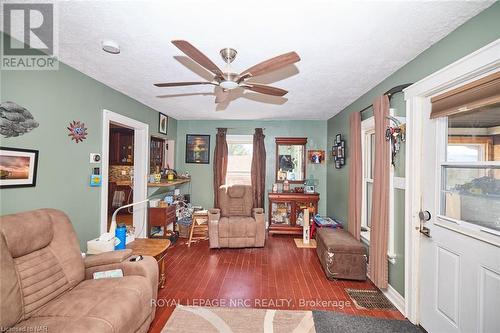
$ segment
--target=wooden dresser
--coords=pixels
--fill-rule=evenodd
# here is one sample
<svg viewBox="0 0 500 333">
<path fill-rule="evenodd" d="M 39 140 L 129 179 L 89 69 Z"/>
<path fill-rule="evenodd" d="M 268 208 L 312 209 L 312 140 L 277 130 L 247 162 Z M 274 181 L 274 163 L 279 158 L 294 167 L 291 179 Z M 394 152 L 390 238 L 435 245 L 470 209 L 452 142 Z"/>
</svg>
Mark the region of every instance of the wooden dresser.
<svg viewBox="0 0 500 333">
<path fill-rule="evenodd" d="M 313 208 L 315 215 L 318 211 L 319 193 L 306 194 L 306 193 L 285 192 L 279 193 L 269 192 L 268 197 L 269 207 L 268 211 L 269 217 L 269 234 L 294 234 L 298 235 L 302 234 L 302 226 L 297 224 L 297 219 L 301 214 L 303 210 L 307 207 Z"/>
<path fill-rule="evenodd" d="M 176 227 L 176 205 L 171 205 L 167 207 L 157 208 L 150 207 L 149 209 L 147 237 L 150 238 L 167 238 L 166 232 L 168 224 L 173 224 L 173 231 Z M 163 231 L 159 234 L 152 234 L 152 227 L 158 227 Z"/>
</svg>

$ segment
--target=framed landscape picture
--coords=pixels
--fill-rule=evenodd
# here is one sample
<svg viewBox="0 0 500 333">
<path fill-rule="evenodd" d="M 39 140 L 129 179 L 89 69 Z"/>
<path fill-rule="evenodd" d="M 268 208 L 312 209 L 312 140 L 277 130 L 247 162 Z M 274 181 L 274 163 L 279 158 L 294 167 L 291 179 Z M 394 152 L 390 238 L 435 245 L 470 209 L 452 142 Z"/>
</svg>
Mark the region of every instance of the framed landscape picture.
<svg viewBox="0 0 500 333">
<path fill-rule="evenodd" d="M 17 148 L 0 147 L 0 188 L 28 187 L 32 187 L 36 185 L 36 181 L 38 157 L 38 150 L 17 149 Z"/>
<path fill-rule="evenodd" d="M 159 133 L 167 135 L 168 125 L 168 116 L 160 112 L 159 115 Z"/>
<path fill-rule="evenodd" d="M 210 148 L 210 135 L 192 134 L 186 134 L 186 154 L 185 161 L 186 163 L 205 164 L 209 164 Z"/>
</svg>

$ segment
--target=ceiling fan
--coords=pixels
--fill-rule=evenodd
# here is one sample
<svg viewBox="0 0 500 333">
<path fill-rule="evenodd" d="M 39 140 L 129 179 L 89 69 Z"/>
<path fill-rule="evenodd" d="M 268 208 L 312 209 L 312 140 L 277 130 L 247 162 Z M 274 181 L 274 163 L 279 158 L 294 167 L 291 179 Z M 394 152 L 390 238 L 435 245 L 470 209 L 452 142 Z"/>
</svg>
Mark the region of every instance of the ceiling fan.
<svg viewBox="0 0 500 333">
<path fill-rule="evenodd" d="M 230 65 L 237 55 L 237 51 L 232 48 L 225 48 L 220 50 L 220 54 L 226 65 L 226 69 L 222 70 L 206 56 L 191 44 L 184 40 L 173 40 L 172 43 L 185 54 L 194 61 L 209 71 L 214 75 L 213 81 L 195 82 L 184 82 L 156 83 L 155 86 L 160 87 L 188 86 L 193 85 L 212 85 L 216 86 L 215 93 L 216 96 L 215 103 L 223 103 L 229 96 L 230 91 L 239 87 L 259 93 L 276 96 L 283 96 L 288 93 L 285 89 L 245 81 L 251 78 L 269 73 L 294 63 L 300 61 L 299 55 L 295 52 L 289 52 L 267 60 L 253 66 L 238 74 L 233 71 Z"/>
</svg>

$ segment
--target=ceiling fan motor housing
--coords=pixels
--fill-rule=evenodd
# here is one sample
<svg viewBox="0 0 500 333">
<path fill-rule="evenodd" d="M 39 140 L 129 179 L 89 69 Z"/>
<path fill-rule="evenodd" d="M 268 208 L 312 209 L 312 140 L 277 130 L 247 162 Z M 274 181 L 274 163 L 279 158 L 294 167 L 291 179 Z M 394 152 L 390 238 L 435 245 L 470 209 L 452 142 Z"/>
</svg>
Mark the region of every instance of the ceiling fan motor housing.
<svg viewBox="0 0 500 333">
<path fill-rule="evenodd" d="M 220 50 L 220 54 L 223 60 L 227 63 L 232 63 L 236 57 L 237 53 L 237 52 L 235 49 L 231 48 L 224 48 Z"/>
</svg>

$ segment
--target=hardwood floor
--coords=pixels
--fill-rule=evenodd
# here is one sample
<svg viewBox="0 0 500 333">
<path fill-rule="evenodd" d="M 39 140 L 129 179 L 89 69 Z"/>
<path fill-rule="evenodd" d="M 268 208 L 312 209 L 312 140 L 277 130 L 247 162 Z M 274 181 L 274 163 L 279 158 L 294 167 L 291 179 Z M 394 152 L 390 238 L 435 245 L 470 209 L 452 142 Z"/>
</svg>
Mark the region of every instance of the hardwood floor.
<svg viewBox="0 0 500 333">
<path fill-rule="evenodd" d="M 208 241 L 201 241 L 188 248 L 185 244 L 185 240 L 181 239 L 168 251 L 165 288 L 159 291 L 157 312 L 150 329 L 151 333 L 160 332 L 177 304 L 204 306 L 244 307 L 307 310 L 329 310 L 358 315 L 397 319 L 405 319 L 399 311 L 358 309 L 352 302 L 344 289 L 349 288 L 373 290 L 377 288 L 369 280 L 365 282 L 349 281 L 330 281 L 326 279 L 314 249 L 300 249 L 295 246 L 292 236 L 272 236 L 267 239 L 265 248 L 243 249 L 208 249 Z"/>
</svg>

